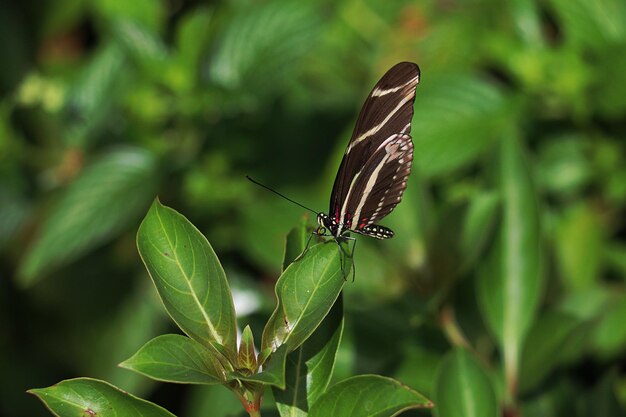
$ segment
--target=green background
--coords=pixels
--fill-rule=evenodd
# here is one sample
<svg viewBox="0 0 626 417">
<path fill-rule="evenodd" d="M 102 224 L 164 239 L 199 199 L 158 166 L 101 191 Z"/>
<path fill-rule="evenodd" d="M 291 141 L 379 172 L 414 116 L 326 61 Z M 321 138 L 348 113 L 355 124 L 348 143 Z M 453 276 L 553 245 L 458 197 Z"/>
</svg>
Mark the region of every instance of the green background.
<svg viewBox="0 0 626 417">
<path fill-rule="evenodd" d="M 626 223 L 626 3 L 621 0 L 330 1 L 24 0 L 0 3 L 0 373 L 0 414 L 14 416 L 50 415 L 26 390 L 82 375 L 103 379 L 183 416 L 225 415 L 241 408 L 222 387 L 200 388 L 155 383 L 116 366 L 154 336 L 175 331 L 156 295 L 134 245 L 137 229 L 155 196 L 190 219 L 208 239 L 223 264 L 234 294 L 240 329 L 249 323 L 257 336 L 274 307 L 273 285 L 280 272 L 285 235 L 300 219 L 304 211 L 246 181 L 246 173 L 318 211 L 325 211 L 336 171 L 362 102 L 379 77 L 397 61 L 416 61 L 422 70 L 412 128 L 415 151 L 413 171 L 402 204 L 382 223 L 397 232 L 391 241 L 358 240 L 355 281 L 344 286 L 346 323 L 334 379 L 372 372 L 396 378 L 432 398 L 454 395 L 454 390 L 433 395 L 440 379 L 469 363 L 473 372 L 481 366 L 501 404 L 517 401 L 516 409 L 529 416 L 622 416 L 626 407 Z M 454 346 L 470 347 L 477 361 L 453 352 Z"/>
</svg>

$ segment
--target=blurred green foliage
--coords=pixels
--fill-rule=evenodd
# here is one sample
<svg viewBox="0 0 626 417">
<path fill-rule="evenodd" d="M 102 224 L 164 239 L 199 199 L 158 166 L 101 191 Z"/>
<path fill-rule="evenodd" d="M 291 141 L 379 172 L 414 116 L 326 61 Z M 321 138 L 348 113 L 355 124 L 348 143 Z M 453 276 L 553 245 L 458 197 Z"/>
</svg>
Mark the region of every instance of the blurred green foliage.
<svg viewBox="0 0 626 417">
<path fill-rule="evenodd" d="M 356 256 L 356 281 L 345 288 L 346 325 L 334 378 L 369 372 L 393 376 L 434 398 L 436 378 L 468 362 L 481 378 L 488 374 L 500 402 L 529 416 L 621 416 L 626 408 L 626 292 L 626 4 L 623 0 L 401 1 L 364 0 L 302 1 L 27 0 L 0 3 L 0 48 L 4 57 L 0 70 L 0 242 L 2 265 L 0 296 L 1 415 L 45 416 L 46 410 L 23 391 L 80 375 L 101 378 L 183 415 L 234 415 L 206 404 L 222 397 L 221 387 L 200 389 L 159 386 L 115 366 L 169 326 L 134 247 L 137 227 L 155 195 L 190 218 L 209 239 L 228 273 L 238 311 L 245 311 L 256 335 L 272 310 L 273 282 L 280 270 L 285 236 L 303 212 L 246 181 L 247 173 L 313 208 L 324 211 L 338 164 L 363 99 L 384 71 L 400 60 L 417 61 L 422 71 L 412 128 L 416 161 L 403 202 L 384 223 L 396 231 L 394 239 L 382 243 L 360 238 Z M 476 358 L 448 353 L 458 345 L 470 348 Z"/>
</svg>

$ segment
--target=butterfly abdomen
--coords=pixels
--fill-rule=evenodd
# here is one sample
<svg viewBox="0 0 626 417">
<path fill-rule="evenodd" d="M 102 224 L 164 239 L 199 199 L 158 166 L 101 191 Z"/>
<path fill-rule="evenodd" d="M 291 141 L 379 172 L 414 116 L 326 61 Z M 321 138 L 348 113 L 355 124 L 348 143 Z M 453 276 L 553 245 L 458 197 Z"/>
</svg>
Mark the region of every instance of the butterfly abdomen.
<svg viewBox="0 0 626 417">
<path fill-rule="evenodd" d="M 368 236 L 377 238 L 378 239 L 386 239 L 390 238 L 394 236 L 394 232 L 390 229 L 386 227 L 374 224 L 370 225 L 367 225 L 360 229 L 353 230 L 357 233 Z"/>
</svg>

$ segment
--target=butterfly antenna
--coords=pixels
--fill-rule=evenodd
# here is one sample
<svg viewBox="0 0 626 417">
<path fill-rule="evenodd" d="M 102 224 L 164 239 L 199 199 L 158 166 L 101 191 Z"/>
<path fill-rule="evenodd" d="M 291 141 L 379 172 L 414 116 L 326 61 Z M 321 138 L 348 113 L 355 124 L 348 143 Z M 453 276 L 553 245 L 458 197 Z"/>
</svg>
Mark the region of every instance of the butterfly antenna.
<svg viewBox="0 0 626 417">
<path fill-rule="evenodd" d="M 266 189 L 287 200 L 297 205 L 318 215 L 319 213 L 297 202 L 290 198 L 271 188 L 251 178 L 250 176 L 246 175 L 247 179 L 255 184 L 260 186 Z"/>
</svg>

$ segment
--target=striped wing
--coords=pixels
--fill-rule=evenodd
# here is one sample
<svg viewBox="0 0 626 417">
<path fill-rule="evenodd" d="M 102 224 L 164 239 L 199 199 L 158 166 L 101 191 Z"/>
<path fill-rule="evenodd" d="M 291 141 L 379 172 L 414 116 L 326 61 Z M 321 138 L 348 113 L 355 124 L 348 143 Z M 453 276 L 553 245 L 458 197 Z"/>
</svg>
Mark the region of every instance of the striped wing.
<svg viewBox="0 0 626 417">
<path fill-rule="evenodd" d="M 391 237 L 393 233 L 386 236 L 376 235 L 381 227 L 374 224 L 391 212 L 401 200 L 411 168 L 413 157 L 413 144 L 410 136 L 405 134 L 395 134 L 382 143 L 374 152 L 356 176 L 348 195 L 345 210 L 346 226 L 353 231 L 381 238 Z"/>
<path fill-rule="evenodd" d="M 400 201 L 411 166 L 413 146 L 409 135 L 410 131 L 416 87 L 419 82 L 420 72 L 416 63 L 403 62 L 394 66 L 381 78 L 367 98 L 358 118 L 355 128 L 341 163 L 331 194 L 329 214 L 339 224 L 343 224 L 348 228 L 358 231 L 360 225 L 369 226 L 389 213 Z M 389 156 L 387 149 L 397 147 L 405 146 L 404 157 Z"/>
</svg>

